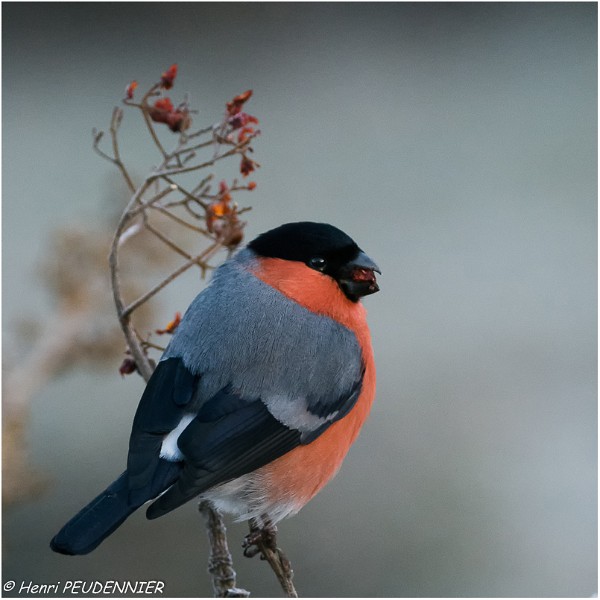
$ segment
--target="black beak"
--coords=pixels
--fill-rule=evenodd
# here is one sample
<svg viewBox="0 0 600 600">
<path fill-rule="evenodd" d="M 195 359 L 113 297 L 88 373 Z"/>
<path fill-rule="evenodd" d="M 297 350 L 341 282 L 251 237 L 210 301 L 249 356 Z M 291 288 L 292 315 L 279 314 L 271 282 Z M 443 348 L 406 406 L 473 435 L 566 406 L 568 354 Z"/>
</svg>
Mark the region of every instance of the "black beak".
<svg viewBox="0 0 600 600">
<path fill-rule="evenodd" d="M 357 257 L 343 266 L 340 270 L 338 279 L 340 286 L 348 298 L 356 303 L 361 297 L 375 293 L 379 291 L 379 287 L 376 279 L 375 272 L 381 274 L 380 268 L 361 250 Z"/>
</svg>

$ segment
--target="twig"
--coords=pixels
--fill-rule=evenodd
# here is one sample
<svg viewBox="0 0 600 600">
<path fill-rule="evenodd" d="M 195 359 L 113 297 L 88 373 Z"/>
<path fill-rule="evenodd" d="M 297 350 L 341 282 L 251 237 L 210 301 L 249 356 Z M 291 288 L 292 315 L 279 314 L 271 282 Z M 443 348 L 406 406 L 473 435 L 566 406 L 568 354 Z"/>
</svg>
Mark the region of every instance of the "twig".
<svg viewBox="0 0 600 600">
<path fill-rule="evenodd" d="M 195 264 L 203 267 L 202 263 L 210 258 L 215 252 L 221 248 L 220 242 L 215 242 L 199 255 L 191 258 L 145 294 L 124 308 L 121 313 L 123 319 L 127 319 L 134 310 L 147 301 L 167 285 Z"/>
<path fill-rule="evenodd" d="M 158 211 L 183 226 L 203 235 L 208 235 L 208 231 L 202 228 L 198 227 L 179 217 L 166 209 L 162 206 L 158 205 L 154 205 L 149 208 L 151 208 Z M 240 214 L 244 209 L 243 209 L 237 212 Z M 186 201 L 182 201 L 183 204 Z"/>
<path fill-rule="evenodd" d="M 121 289 L 119 276 L 118 252 L 121 235 L 131 219 L 131 209 L 138 203 L 151 183 L 151 179 L 147 179 L 135 192 L 120 219 L 113 237 L 109 258 L 109 264 L 114 301 L 117 309 L 118 318 L 132 356 L 140 373 L 146 382 L 150 379 L 153 371 L 152 366 L 130 321 L 129 316 L 131 311 L 125 312 L 124 302 Z"/>
<path fill-rule="evenodd" d="M 197 219 L 203 218 L 202 217 L 202 215 L 194 211 L 190 206 L 190 202 L 194 201 L 193 199 L 189 199 L 183 202 L 183 206 L 191 216 Z M 166 205 L 169 206 L 175 206 L 173 205 Z"/>
<path fill-rule="evenodd" d="M 157 136 L 156 132 L 152 124 L 149 114 L 148 97 L 156 96 L 160 87 L 160 82 L 152 86 L 144 95 L 139 104 L 128 102 L 125 103 L 135 106 L 141 110 L 145 122 L 151 137 L 154 143 L 162 155 L 163 157 L 163 165 L 168 162 L 169 157 Z"/>
<path fill-rule="evenodd" d="M 142 112 L 144 119 L 152 138 L 155 144 L 163 156 L 164 164 L 168 163 L 169 156 L 165 150 L 157 136 L 151 120 L 145 107 L 143 107 Z"/>
<path fill-rule="evenodd" d="M 144 227 L 149 231 L 156 237 L 169 247 L 174 251 L 189 260 L 193 258 L 191 256 L 181 248 L 174 242 L 161 232 L 152 226 L 147 222 Z"/>
<path fill-rule="evenodd" d="M 201 193 L 202 190 L 207 187 L 208 183 L 214 179 L 214 174 L 210 174 L 207 176 L 202 180 L 197 185 L 192 191 L 191 193 L 192 197 L 197 194 Z"/>
<path fill-rule="evenodd" d="M 110 128 L 112 140 L 114 157 L 113 155 L 112 157 L 99 148 L 99 144 L 104 135 L 104 132 L 93 129 L 92 133 L 93 137 L 93 150 L 104 159 L 110 162 L 119 168 L 131 192 L 135 192 L 135 186 L 124 165 L 120 158 L 117 141 L 116 140 L 116 129 L 114 129 L 115 117 L 115 112 L 121 109 L 115 108 L 113 112 L 113 116 L 111 122 L 111 128 Z"/>
<path fill-rule="evenodd" d="M 211 139 L 204 142 L 199 143 L 192 146 L 186 147 L 179 149 L 173 153 L 173 156 L 176 156 L 180 154 L 189 152 L 213 145 L 215 141 Z"/>
<path fill-rule="evenodd" d="M 115 107 L 112 117 L 110 129 L 112 141 L 114 160 L 114 162 L 121 172 L 131 192 L 134 193 L 136 188 L 124 164 L 121 160 L 117 138 L 117 134 L 123 115 L 122 109 Z"/>
<path fill-rule="evenodd" d="M 283 590 L 286 597 L 290 597 L 297 598 L 298 594 L 293 584 L 293 572 L 291 564 L 289 560 L 283 552 L 277 545 L 276 535 L 278 529 L 264 516 L 260 525 L 253 519 L 249 521 L 250 533 L 246 538 L 244 545 L 244 555 L 250 558 L 260 553 L 260 558 L 267 561 L 269 565 L 275 574 Z"/>
<path fill-rule="evenodd" d="M 209 564 L 208 570 L 212 577 L 213 588 L 215 597 L 250 597 L 250 592 L 236 587 L 236 573 L 234 569 L 231 554 L 228 547 L 225 524 L 219 511 L 213 508 L 209 502 L 203 500 L 198 506 L 200 513 L 205 517 L 210 546 Z"/>
<path fill-rule="evenodd" d="M 167 168 L 167 169 L 157 171 L 154 177 L 168 177 L 198 170 L 214 165 L 216 161 L 238 153 L 240 149 L 247 145 L 247 140 L 245 143 L 237 145 L 224 154 L 218 155 L 212 159 L 203 163 L 186 167 Z"/>
<path fill-rule="evenodd" d="M 99 144 L 104 135 L 104 131 L 98 131 L 94 128 L 92 131 L 93 141 L 93 150 L 98 154 L 104 159 L 116 165 L 115 159 L 107 154 L 99 148 Z"/>
<path fill-rule="evenodd" d="M 220 126 L 220 122 L 210 126 L 199 130 L 190 134 L 187 134 L 187 138 L 190 139 L 208 133 L 213 132 Z"/>
<path fill-rule="evenodd" d="M 167 349 L 164 347 L 159 345 L 149 341 L 150 340 L 145 340 L 144 342 L 144 346 L 152 348 L 161 352 L 163 352 Z"/>
<path fill-rule="evenodd" d="M 213 178 L 212 174 L 203 179 L 193 192 L 190 192 L 177 183 L 173 181 L 173 179 L 168 176 L 164 175 L 162 178 L 172 186 L 175 186 L 176 189 L 188 198 L 198 203 L 202 208 L 207 209 L 208 205 L 195 195 L 196 190 L 200 190 Z"/>
<path fill-rule="evenodd" d="M 157 193 L 154 197 L 146 201 L 136 208 L 129 211 L 131 218 L 141 212 L 143 212 L 148 208 L 152 207 L 163 198 L 179 188 L 175 183 Z"/>
<path fill-rule="evenodd" d="M 265 558 L 274 572 L 284 592 L 286 597 L 298 598 L 298 594 L 292 582 L 293 572 L 290 561 L 279 547 L 274 550 L 266 548 L 262 551 Z"/>
<path fill-rule="evenodd" d="M 196 152 L 193 151 L 180 161 L 180 163 L 182 166 L 186 164 L 186 163 L 190 161 L 197 156 Z"/>
</svg>

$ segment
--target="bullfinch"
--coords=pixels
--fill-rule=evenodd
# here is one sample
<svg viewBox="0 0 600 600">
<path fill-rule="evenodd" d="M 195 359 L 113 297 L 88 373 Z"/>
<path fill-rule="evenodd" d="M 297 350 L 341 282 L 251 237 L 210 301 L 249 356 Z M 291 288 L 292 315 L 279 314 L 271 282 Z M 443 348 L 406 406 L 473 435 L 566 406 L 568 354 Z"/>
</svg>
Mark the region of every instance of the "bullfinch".
<svg viewBox="0 0 600 600">
<path fill-rule="evenodd" d="M 361 298 L 379 290 L 375 274 L 380 269 L 347 234 L 328 224 L 301 222 L 286 224 L 260 235 L 216 270 L 209 286 L 193 300 L 146 386 L 133 421 L 126 471 L 68 522 L 51 541 L 51 549 L 62 554 L 79 555 L 91 552 L 135 510 L 150 500 L 146 514 L 149 519 L 160 517 L 194 498 L 211 501 L 215 507 L 240 519 L 268 519 L 271 524 L 297 512 L 334 477 L 370 410 L 375 395 L 375 370 L 370 335 Z"/>
</svg>

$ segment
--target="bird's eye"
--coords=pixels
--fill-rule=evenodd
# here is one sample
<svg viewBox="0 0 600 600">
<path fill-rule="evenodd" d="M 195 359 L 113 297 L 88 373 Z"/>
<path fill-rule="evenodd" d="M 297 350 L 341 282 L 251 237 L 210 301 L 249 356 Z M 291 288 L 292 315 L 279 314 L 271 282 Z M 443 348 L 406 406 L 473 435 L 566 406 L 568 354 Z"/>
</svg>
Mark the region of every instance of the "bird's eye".
<svg viewBox="0 0 600 600">
<path fill-rule="evenodd" d="M 311 258 L 308 263 L 309 266 L 314 269 L 319 271 L 323 271 L 326 268 L 327 264 L 326 260 L 320 257 L 314 257 L 316 258 Z"/>
</svg>

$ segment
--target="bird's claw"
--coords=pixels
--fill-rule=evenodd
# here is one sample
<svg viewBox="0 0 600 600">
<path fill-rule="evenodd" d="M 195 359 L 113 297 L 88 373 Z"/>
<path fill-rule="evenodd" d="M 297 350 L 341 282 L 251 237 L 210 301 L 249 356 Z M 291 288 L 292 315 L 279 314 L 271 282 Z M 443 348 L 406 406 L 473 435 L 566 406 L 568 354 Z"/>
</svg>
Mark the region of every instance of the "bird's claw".
<svg viewBox="0 0 600 600">
<path fill-rule="evenodd" d="M 264 559 L 263 549 L 270 549 L 274 551 L 276 550 L 276 536 L 277 530 L 276 526 L 267 522 L 261 527 L 253 527 L 248 535 L 247 534 L 242 545 L 244 557 L 252 558 L 261 552 L 261 559 Z"/>
</svg>

